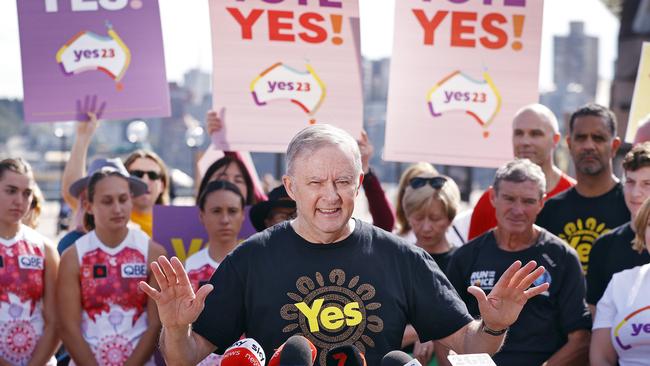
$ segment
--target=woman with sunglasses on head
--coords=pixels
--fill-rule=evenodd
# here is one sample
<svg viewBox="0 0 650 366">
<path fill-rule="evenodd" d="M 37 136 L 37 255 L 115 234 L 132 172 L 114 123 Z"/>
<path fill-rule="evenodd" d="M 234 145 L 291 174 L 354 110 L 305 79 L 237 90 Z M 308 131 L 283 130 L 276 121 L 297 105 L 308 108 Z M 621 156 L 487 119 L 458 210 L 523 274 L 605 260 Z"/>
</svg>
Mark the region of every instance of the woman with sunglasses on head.
<svg viewBox="0 0 650 366">
<path fill-rule="evenodd" d="M 22 159 L 5 159 L 0 162 L 0 365 L 57 365 L 53 356 L 59 344 L 56 333 L 55 284 L 59 262 L 59 257 L 55 249 L 48 239 L 21 222 L 28 211 L 32 202 L 35 183 L 31 169 Z"/>
<path fill-rule="evenodd" d="M 61 337 L 72 359 L 71 365 L 153 365 L 153 355 L 160 327 L 156 306 L 137 288 L 140 281 L 155 282 L 148 269 L 148 264 L 166 252 L 159 244 L 153 242 L 142 230 L 127 227 L 133 204 L 132 198 L 145 193 L 148 186 L 138 179 L 130 177 L 125 167 L 117 160 L 114 166 L 103 167 L 91 176 L 86 186 L 87 198 L 84 221 L 88 232 L 62 254 L 62 265 L 57 284 Z"/>
<path fill-rule="evenodd" d="M 410 242 L 414 243 L 416 239 L 411 229 L 412 229 L 406 217 L 402 203 L 405 192 L 411 178 L 426 174 L 434 176 L 438 175 L 438 171 L 429 163 L 421 162 L 410 165 L 402 174 L 399 181 L 396 205 L 396 227 L 394 233 Z"/>
<path fill-rule="evenodd" d="M 645 264 L 614 274 L 597 306 L 593 325 L 589 355 L 592 366 L 615 366 L 650 365 L 650 333 L 648 329 L 650 322 L 650 264 Z M 650 199 L 646 199 L 639 209 L 633 224 L 635 237 L 631 244 L 632 248 L 640 253 L 646 250 L 650 251 Z"/>
<path fill-rule="evenodd" d="M 185 268 L 194 291 L 198 291 L 201 286 L 209 281 L 212 275 L 223 260 L 238 244 L 238 234 L 245 218 L 244 206 L 245 200 L 238 187 L 227 181 L 217 180 L 208 183 L 200 195 L 197 203 L 200 209 L 199 218 L 205 228 L 208 235 L 208 242 L 206 247 L 188 258 L 185 264 Z M 199 366 L 214 366 L 220 364 L 221 356 L 212 353 L 201 362 Z"/>
<path fill-rule="evenodd" d="M 454 181 L 449 177 L 431 174 L 423 174 L 411 178 L 408 182 L 402 200 L 402 206 L 407 220 L 416 238 L 416 244 L 430 254 L 444 273 L 455 248 L 447 242 L 445 233 L 450 226 L 457 212 L 460 201 L 460 192 Z M 428 364 L 434 352 L 434 342 L 420 343 L 416 332 L 413 327 L 408 325 L 403 340 L 403 346 L 413 345 L 413 355 L 424 365 Z M 438 363 L 445 362 L 441 354 Z"/>
<path fill-rule="evenodd" d="M 147 184 L 147 193 L 133 199 L 133 209 L 130 220 L 139 225 L 141 229 L 151 237 L 152 236 L 153 216 L 153 209 L 155 205 L 168 205 L 170 202 L 169 194 L 170 186 L 170 181 L 168 171 L 164 162 L 156 153 L 146 150 L 136 150 L 127 157 L 124 164 L 131 175 L 139 178 Z"/>
</svg>

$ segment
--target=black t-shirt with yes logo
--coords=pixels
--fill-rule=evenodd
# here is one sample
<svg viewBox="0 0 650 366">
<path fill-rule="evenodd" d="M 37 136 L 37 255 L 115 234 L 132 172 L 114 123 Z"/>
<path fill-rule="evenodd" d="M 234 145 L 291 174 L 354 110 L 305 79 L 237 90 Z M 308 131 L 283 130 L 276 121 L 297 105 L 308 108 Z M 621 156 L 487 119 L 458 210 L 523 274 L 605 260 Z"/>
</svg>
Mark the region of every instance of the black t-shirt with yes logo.
<svg viewBox="0 0 650 366">
<path fill-rule="evenodd" d="M 292 335 L 299 334 L 309 339 L 320 351 L 315 365 L 325 366 L 326 351 L 339 345 L 353 344 L 364 353 L 369 365 L 379 365 L 382 357 L 390 351 L 399 349 L 406 324 L 413 324 L 422 340 L 439 339 L 450 335 L 472 321 L 465 305 L 432 258 L 421 249 L 407 243 L 394 235 L 356 219 L 353 234 L 342 241 L 330 244 L 316 244 L 306 241 L 296 233 L 288 222 L 277 225 L 253 236 L 239 246 L 219 266 L 210 282 L 215 287 L 206 300 L 205 308 L 192 329 L 218 347 L 218 354 L 222 352 L 243 334 L 258 341 L 269 359 L 275 350 Z"/>
<path fill-rule="evenodd" d="M 543 209 L 537 219 L 536 224 L 546 229 L 553 234 L 561 238 L 576 250 L 584 271 L 587 273 L 591 248 L 598 237 L 623 224 L 630 220 L 630 214 L 624 200 L 622 184 L 618 183 L 609 192 L 597 197 L 582 197 L 574 187 L 546 201 Z"/>
</svg>

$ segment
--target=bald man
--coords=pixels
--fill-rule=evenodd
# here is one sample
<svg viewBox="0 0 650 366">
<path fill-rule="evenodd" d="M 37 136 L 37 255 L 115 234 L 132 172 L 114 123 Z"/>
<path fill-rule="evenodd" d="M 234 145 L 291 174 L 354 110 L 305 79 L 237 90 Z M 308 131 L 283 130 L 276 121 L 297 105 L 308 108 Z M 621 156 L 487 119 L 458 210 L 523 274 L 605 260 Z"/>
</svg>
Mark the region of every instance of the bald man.
<svg viewBox="0 0 650 366">
<path fill-rule="evenodd" d="M 519 110 L 515 115 L 512 126 L 513 130 L 512 140 L 514 157 L 519 158 L 527 158 L 541 167 L 546 179 L 546 199 L 558 194 L 575 185 L 576 181 L 561 171 L 553 162 L 553 153 L 561 138 L 557 119 L 551 110 L 542 104 L 530 104 Z M 468 239 L 471 240 L 483 234 L 497 225 L 495 214 L 495 209 L 489 198 L 490 187 L 480 198 L 473 211 L 470 224 Z"/>
<path fill-rule="evenodd" d="M 636 132 L 634 140 L 633 145 L 636 145 L 650 140 L 650 115 L 645 116 L 638 124 L 638 128 Z"/>
</svg>

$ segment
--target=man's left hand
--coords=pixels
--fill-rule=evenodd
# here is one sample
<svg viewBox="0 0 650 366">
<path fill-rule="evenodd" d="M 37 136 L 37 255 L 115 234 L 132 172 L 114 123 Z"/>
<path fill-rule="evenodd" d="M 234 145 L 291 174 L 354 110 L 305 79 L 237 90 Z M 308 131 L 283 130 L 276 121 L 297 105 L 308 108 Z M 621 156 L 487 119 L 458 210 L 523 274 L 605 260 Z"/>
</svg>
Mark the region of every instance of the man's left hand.
<svg viewBox="0 0 650 366">
<path fill-rule="evenodd" d="M 545 283 L 535 287 L 531 287 L 535 280 L 544 273 L 545 270 L 543 266 L 537 267 L 536 261 L 531 261 L 522 267 L 521 261 L 516 261 L 507 269 L 487 296 L 483 290 L 476 286 L 469 286 L 468 291 L 477 299 L 481 317 L 485 325 L 492 330 L 500 330 L 505 329 L 512 325 L 517 319 L 528 299 L 547 291 L 550 285 Z"/>
</svg>

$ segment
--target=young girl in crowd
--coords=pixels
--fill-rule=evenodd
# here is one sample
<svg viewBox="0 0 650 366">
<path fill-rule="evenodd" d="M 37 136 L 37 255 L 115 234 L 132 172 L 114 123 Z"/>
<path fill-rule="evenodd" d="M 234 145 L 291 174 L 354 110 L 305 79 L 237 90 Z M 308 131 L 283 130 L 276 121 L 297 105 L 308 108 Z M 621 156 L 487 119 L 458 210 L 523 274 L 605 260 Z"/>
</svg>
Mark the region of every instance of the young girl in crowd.
<svg viewBox="0 0 650 366">
<path fill-rule="evenodd" d="M 238 244 L 238 234 L 245 218 L 244 209 L 245 200 L 238 187 L 228 181 L 219 180 L 208 183 L 197 200 L 200 211 L 199 217 L 208 234 L 208 242 L 205 248 L 186 259 L 185 268 L 195 293 L 202 284 L 207 283 L 221 262 Z M 198 365 L 205 366 L 212 366 L 219 365 L 221 357 L 215 354 L 211 354 Z"/>
<path fill-rule="evenodd" d="M 165 164 L 161 158 L 152 151 L 138 150 L 129 155 L 125 161 L 125 166 L 130 173 L 147 183 L 148 192 L 133 200 L 132 221 L 151 237 L 153 222 L 153 207 L 157 204 L 165 205 L 169 203 L 170 178 Z M 70 158 L 66 164 L 62 178 L 61 193 L 67 204 L 77 212 L 76 217 L 83 217 L 83 208 L 79 201 L 84 193 L 76 196 L 70 193 L 69 187 L 86 175 L 86 162 L 89 148 L 98 125 L 98 115 L 89 111 L 87 120 L 77 122 L 76 137 L 71 151 Z M 77 222 L 76 229 L 79 233 L 83 232 L 82 224 Z"/>
<path fill-rule="evenodd" d="M 0 162 L 0 364 L 25 365 L 57 365 L 53 356 L 59 344 L 56 334 L 55 285 L 59 261 L 59 257 L 54 247 L 47 239 L 21 222 L 31 206 L 35 183 L 31 170 L 27 164 L 19 159 L 5 159 Z"/>
<path fill-rule="evenodd" d="M 647 328 L 650 323 L 650 263 L 614 274 L 597 306 L 593 327 L 590 350 L 590 361 L 592 366 L 625 366 L 648 365 L 650 352 L 650 333 Z M 640 254 L 644 249 L 650 250 L 650 198 L 641 206 L 634 221 L 635 238 L 632 245 Z"/>
<path fill-rule="evenodd" d="M 143 231 L 127 227 L 133 206 L 133 198 L 146 193 L 147 185 L 138 179 L 130 177 L 125 167 L 120 164 L 116 167 L 105 167 L 92 175 L 87 185 L 87 200 L 84 221 L 88 232 L 62 254 L 62 265 L 57 284 L 61 337 L 72 358 L 71 365 L 153 365 L 153 355 L 160 327 L 156 306 L 144 293 L 138 290 L 138 283 L 144 280 L 156 285 L 148 269 L 148 263 L 166 253 L 161 246 L 153 242 Z"/>
</svg>

